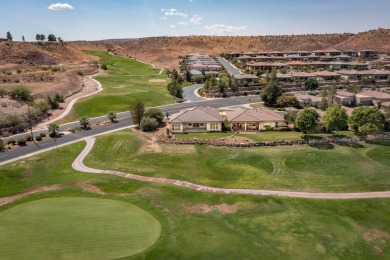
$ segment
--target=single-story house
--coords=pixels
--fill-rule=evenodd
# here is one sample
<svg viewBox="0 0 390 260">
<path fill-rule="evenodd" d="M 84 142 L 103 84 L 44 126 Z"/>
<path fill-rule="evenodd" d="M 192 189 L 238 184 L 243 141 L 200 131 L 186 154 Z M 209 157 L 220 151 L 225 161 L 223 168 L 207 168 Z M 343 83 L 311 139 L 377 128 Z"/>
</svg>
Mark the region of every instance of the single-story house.
<svg viewBox="0 0 390 260">
<path fill-rule="evenodd" d="M 176 114 L 171 115 L 168 120 L 168 129 L 173 133 L 203 132 L 214 132 L 222 130 L 222 125 L 223 119 L 219 112 L 217 108 L 197 106 L 183 110 Z"/>
<path fill-rule="evenodd" d="M 390 101 L 390 94 L 383 92 L 370 90 L 366 90 L 366 91 L 361 92 L 358 94 L 366 96 L 370 96 L 376 101 L 380 101 L 385 102 Z"/>
<path fill-rule="evenodd" d="M 249 82 L 248 83 L 252 82 L 254 83 L 258 83 L 259 79 L 257 76 L 250 74 L 237 74 L 239 75 L 234 75 L 234 77 L 235 81 L 239 84 L 241 84 L 245 81 Z"/>
<path fill-rule="evenodd" d="M 360 94 L 356 94 L 356 103 L 360 105 L 363 105 L 368 106 L 373 105 L 374 98 L 372 96 L 359 93 Z"/>
<path fill-rule="evenodd" d="M 245 108 L 238 108 L 234 110 L 226 112 L 227 121 L 231 122 L 231 126 L 233 130 L 238 131 L 254 131 L 265 130 L 268 128 L 278 128 L 286 126 L 285 121 L 281 115 L 272 110 L 264 108 L 251 109 Z"/>
<path fill-rule="evenodd" d="M 294 95 L 302 105 L 306 106 L 310 106 L 317 107 L 320 103 L 322 99 L 322 97 L 306 94 L 300 94 L 296 93 Z"/>
<path fill-rule="evenodd" d="M 356 94 L 355 93 L 351 93 L 346 91 L 340 90 L 341 91 L 337 91 L 336 95 L 334 97 L 334 102 L 343 106 L 350 106 L 354 104 L 355 102 L 355 98 Z"/>
<path fill-rule="evenodd" d="M 358 56 L 362 58 L 373 58 L 377 56 L 378 54 L 378 52 L 374 50 L 364 49 L 366 50 L 361 50 L 358 52 Z"/>
<path fill-rule="evenodd" d="M 320 71 L 313 73 L 316 74 L 317 77 L 324 80 L 337 80 L 341 79 L 341 75 L 337 73 L 328 71 Z"/>
<path fill-rule="evenodd" d="M 384 102 L 381 104 L 381 108 L 384 109 L 389 109 L 390 107 L 390 101 L 386 102 Z"/>
</svg>

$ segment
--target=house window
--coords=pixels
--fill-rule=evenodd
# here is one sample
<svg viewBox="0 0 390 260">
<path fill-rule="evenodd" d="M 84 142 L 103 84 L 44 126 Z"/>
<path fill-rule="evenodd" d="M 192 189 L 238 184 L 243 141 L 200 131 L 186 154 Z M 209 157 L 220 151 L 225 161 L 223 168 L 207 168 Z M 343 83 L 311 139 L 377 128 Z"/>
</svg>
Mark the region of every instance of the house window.
<svg viewBox="0 0 390 260">
<path fill-rule="evenodd" d="M 210 123 L 210 130 L 218 130 L 219 128 L 219 124 L 215 123 Z"/>
<path fill-rule="evenodd" d="M 200 127 L 203 127 L 204 125 L 204 123 L 199 123 Z"/>
<path fill-rule="evenodd" d="M 172 124 L 172 130 L 181 130 L 181 125 L 179 124 Z"/>
<path fill-rule="evenodd" d="M 198 128 L 199 127 L 199 123 L 193 123 L 193 127 Z"/>
</svg>

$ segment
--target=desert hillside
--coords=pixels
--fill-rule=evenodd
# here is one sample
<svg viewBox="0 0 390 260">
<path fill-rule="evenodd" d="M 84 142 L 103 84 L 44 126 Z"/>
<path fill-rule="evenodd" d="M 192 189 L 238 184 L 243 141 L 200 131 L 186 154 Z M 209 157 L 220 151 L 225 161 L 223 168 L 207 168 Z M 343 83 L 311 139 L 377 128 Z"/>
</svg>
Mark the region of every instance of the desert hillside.
<svg viewBox="0 0 390 260">
<path fill-rule="evenodd" d="M 42 44 L 18 42 L 0 42 L 0 64 L 11 63 L 31 65 L 53 65 L 63 63 L 76 63 L 93 61 L 97 58 L 87 54 L 85 50 L 112 50 L 116 53 L 126 56 L 135 57 L 162 67 L 177 67 L 178 56 L 196 52 L 216 55 L 223 52 L 246 51 L 263 51 L 310 50 L 334 48 L 345 49 L 361 49 L 370 48 L 386 53 L 390 53 L 390 29 L 378 29 L 355 34 L 347 33 L 337 34 L 280 35 L 270 36 L 194 36 L 172 37 L 151 37 L 128 41 L 120 40 L 92 41 L 79 41 L 63 43 L 46 43 Z"/>
</svg>

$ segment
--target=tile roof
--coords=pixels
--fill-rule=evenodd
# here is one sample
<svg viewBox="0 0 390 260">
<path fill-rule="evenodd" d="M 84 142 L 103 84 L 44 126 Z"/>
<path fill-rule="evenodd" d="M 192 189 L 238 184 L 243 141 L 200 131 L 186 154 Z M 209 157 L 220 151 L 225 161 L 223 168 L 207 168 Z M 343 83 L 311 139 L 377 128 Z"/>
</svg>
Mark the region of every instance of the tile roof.
<svg viewBox="0 0 390 260">
<path fill-rule="evenodd" d="M 263 108 L 252 109 L 244 108 L 238 108 L 234 110 L 226 112 L 227 118 L 229 121 L 234 122 L 270 122 L 268 121 L 275 122 L 284 122 L 284 120 L 282 116 L 274 111 L 269 109 Z"/>
<path fill-rule="evenodd" d="M 215 108 L 209 107 L 204 107 L 199 106 L 195 107 L 189 108 L 188 109 L 180 111 L 179 113 L 171 115 L 170 118 L 169 123 L 175 123 L 196 122 L 219 122 L 223 121 L 222 117 L 219 113 L 219 110 Z"/>
<path fill-rule="evenodd" d="M 359 93 L 360 95 L 369 96 L 373 97 L 377 99 L 390 99 L 390 94 L 383 92 L 368 90 L 364 91 Z"/>
</svg>

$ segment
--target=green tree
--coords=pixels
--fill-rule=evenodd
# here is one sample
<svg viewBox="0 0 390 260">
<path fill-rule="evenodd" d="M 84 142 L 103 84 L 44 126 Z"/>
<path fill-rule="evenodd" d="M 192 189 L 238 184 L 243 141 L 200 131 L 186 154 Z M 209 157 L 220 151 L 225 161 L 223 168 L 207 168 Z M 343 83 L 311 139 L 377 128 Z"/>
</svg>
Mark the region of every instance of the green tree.
<svg viewBox="0 0 390 260">
<path fill-rule="evenodd" d="M 331 105 L 332 103 L 333 105 L 334 99 L 334 97 L 337 93 L 337 87 L 335 86 L 329 86 L 331 87 L 327 87 L 327 97 Z"/>
<path fill-rule="evenodd" d="M 22 41 L 25 42 L 25 38 L 23 34 L 22 39 Z"/>
<path fill-rule="evenodd" d="M 89 118 L 85 116 L 84 116 L 80 118 L 79 121 L 81 127 L 85 129 L 88 129 L 90 124 L 89 122 Z"/>
<path fill-rule="evenodd" d="M 323 111 L 325 111 L 329 106 L 327 97 L 322 97 L 322 98 L 318 106 L 318 108 L 322 110 Z"/>
<path fill-rule="evenodd" d="M 321 122 L 323 126 L 328 130 L 326 131 L 337 131 L 344 130 L 348 128 L 348 116 L 346 110 L 341 107 L 341 105 L 337 104 L 332 104 L 326 111 L 322 118 Z"/>
<path fill-rule="evenodd" d="M 364 107 L 357 107 L 352 113 L 349 119 L 349 123 L 351 128 L 357 133 L 365 135 L 368 134 L 377 132 L 383 129 L 385 120 L 385 116 L 378 108 Z"/>
<path fill-rule="evenodd" d="M 283 115 L 283 117 L 287 125 L 293 125 L 294 128 L 295 126 L 295 121 L 297 117 L 297 113 L 292 112 L 288 112 Z"/>
<path fill-rule="evenodd" d="M 300 104 L 296 97 L 291 95 L 283 95 L 279 97 L 278 97 L 276 101 L 276 105 L 279 107 L 283 108 L 288 107 L 294 107 L 299 108 L 300 106 Z"/>
<path fill-rule="evenodd" d="M 44 34 L 40 34 L 40 41 L 42 42 L 46 40 L 46 36 Z"/>
<path fill-rule="evenodd" d="M 55 123 L 50 123 L 48 126 L 48 128 L 49 136 L 53 138 L 57 137 L 59 129 L 59 125 Z"/>
<path fill-rule="evenodd" d="M 109 113 L 108 111 L 107 117 L 111 122 L 111 123 L 115 122 L 116 118 L 117 118 L 117 116 L 116 112 L 112 111 L 110 111 Z"/>
<path fill-rule="evenodd" d="M 40 39 L 40 34 L 36 34 L 36 39 L 35 37 L 36 41 L 40 41 L 41 37 Z"/>
<path fill-rule="evenodd" d="M 6 35 L 6 40 L 9 41 L 13 41 L 13 37 L 11 33 L 8 31 Z"/>
<path fill-rule="evenodd" d="M 304 85 L 304 89 L 307 90 L 312 91 L 316 90 L 319 86 L 319 84 L 317 80 L 315 79 L 309 79 L 305 81 Z"/>
<path fill-rule="evenodd" d="M 5 117 L 6 124 L 10 126 L 12 130 L 12 133 L 16 133 L 19 131 L 24 120 L 22 116 L 18 114 L 7 114 Z"/>
<path fill-rule="evenodd" d="M 182 95 L 183 91 L 181 86 L 177 80 L 173 80 L 167 85 L 167 89 L 169 93 L 173 96 L 178 98 L 182 98 Z"/>
<path fill-rule="evenodd" d="M 64 101 L 64 96 L 60 94 L 57 92 L 56 94 L 55 92 L 54 99 L 54 100 L 58 102 L 59 103 L 63 103 Z"/>
<path fill-rule="evenodd" d="M 156 120 L 160 125 L 163 122 L 164 116 L 161 110 L 157 108 L 150 108 L 144 113 L 144 117 L 152 118 L 156 119 Z"/>
<path fill-rule="evenodd" d="M 192 80 L 192 76 L 189 70 L 186 70 L 185 74 L 185 78 L 187 82 L 191 82 Z"/>
<path fill-rule="evenodd" d="M 132 117 L 133 122 L 139 126 L 140 126 L 140 124 L 145 112 L 145 104 L 141 99 L 137 98 L 130 103 L 130 113 Z"/>
<path fill-rule="evenodd" d="M 158 123 L 156 119 L 155 118 L 143 117 L 140 124 L 140 129 L 145 132 L 152 131 L 156 130 L 158 126 Z"/>
<path fill-rule="evenodd" d="M 295 127 L 299 128 L 304 134 L 306 134 L 316 129 L 318 124 L 319 114 L 313 109 L 305 108 L 305 109 L 298 113 L 298 114 L 295 121 Z"/>
<path fill-rule="evenodd" d="M 279 87 L 277 83 L 273 81 L 271 81 L 263 90 L 260 95 L 262 100 L 263 102 L 264 100 L 265 105 L 269 106 L 273 106 L 276 104 L 276 100 L 282 95 L 283 91 L 281 87 Z"/>
<path fill-rule="evenodd" d="M 4 143 L 3 139 L 0 139 L 0 152 L 4 150 L 5 146 L 5 141 Z"/>
<path fill-rule="evenodd" d="M 59 102 L 55 100 L 57 99 L 53 98 L 55 97 L 47 96 L 47 102 L 51 109 L 58 109 L 59 107 Z"/>
<path fill-rule="evenodd" d="M 53 34 L 49 34 L 48 37 L 48 41 L 55 42 L 53 41 L 57 41 L 57 39 L 55 35 Z"/>
<path fill-rule="evenodd" d="M 18 102 L 26 104 L 28 109 L 28 119 L 30 130 L 31 137 L 34 141 L 33 135 L 32 128 L 32 122 L 30 106 L 34 103 L 34 98 L 31 93 L 31 91 L 28 87 L 24 86 L 16 86 L 14 89 L 9 92 L 9 96 L 14 100 L 18 101 Z M 39 147 L 35 142 L 34 143 Z"/>
<path fill-rule="evenodd" d="M 34 104 L 34 108 L 36 108 L 41 114 L 45 114 L 49 111 L 50 107 L 50 105 L 45 101 L 40 101 Z"/>
</svg>

